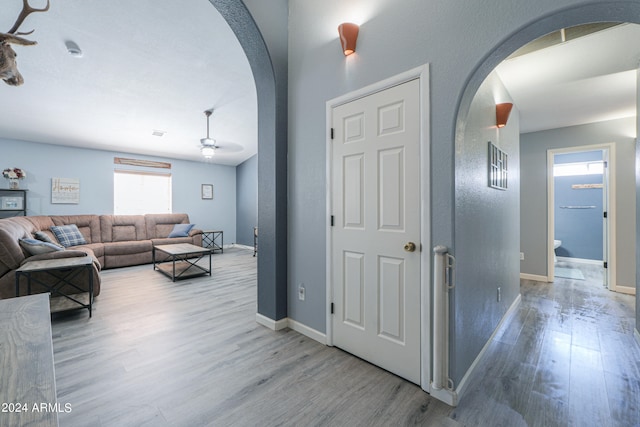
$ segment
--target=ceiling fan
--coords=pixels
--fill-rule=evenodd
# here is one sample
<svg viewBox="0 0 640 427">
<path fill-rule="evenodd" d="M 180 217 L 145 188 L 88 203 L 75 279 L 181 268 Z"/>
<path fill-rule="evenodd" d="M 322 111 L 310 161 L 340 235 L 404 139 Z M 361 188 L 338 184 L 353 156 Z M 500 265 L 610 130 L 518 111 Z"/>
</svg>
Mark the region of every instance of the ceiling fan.
<svg viewBox="0 0 640 427">
<path fill-rule="evenodd" d="M 215 139 L 210 138 L 210 117 L 213 113 L 213 108 L 204 112 L 207 119 L 207 137 L 200 140 L 200 150 L 203 156 L 207 159 L 212 158 L 217 152 L 221 151 L 228 152 L 237 152 L 242 151 L 243 147 L 238 144 L 232 143 L 225 143 L 221 145 L 218 144 Z"/>
</svg>

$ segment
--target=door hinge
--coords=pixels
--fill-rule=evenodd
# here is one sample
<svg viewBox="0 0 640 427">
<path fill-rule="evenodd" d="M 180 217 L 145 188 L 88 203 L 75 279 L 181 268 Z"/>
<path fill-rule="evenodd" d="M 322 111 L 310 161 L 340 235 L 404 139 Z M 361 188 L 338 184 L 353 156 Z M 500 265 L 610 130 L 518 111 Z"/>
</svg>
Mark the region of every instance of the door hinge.
<svg viewBox="0 0 640 427">
<path fill-rule="evenodd" d="M 330 224 L 333 228 L 334 224 L 334 217 L 335 216 L 331 215 L 330 220 Z"/>
<path fill-rule="evenodd" d="M 607 267 L 608 269 L 608 264 L 605 260 L 604 265 L 605 270 Z"/>
<path fill-rule="evenodd" d="M 330 313 L 333 314 L 334 314 L 334 303 L 331 303 L 330 308 Z"/>
<path fill-rule="evenodd" d="M 603 214 L 603 217 L 606 218 L 608 217 L 606 210 Z"/>
<path fill-rule="evenodd" d="M 334 128 L 331 128 L 330 131 L 330 139 L 333 140 L 334 138 Z"/>
</svg>

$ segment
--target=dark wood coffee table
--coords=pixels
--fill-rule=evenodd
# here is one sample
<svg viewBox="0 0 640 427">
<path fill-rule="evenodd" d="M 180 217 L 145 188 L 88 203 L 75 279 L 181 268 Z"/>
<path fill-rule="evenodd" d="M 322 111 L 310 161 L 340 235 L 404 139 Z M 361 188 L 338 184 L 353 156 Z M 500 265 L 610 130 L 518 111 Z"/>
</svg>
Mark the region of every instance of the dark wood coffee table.
<svg viewBox="0 0 640 427">
<path fill-rule="evenodd" d="M 154 270 L 157 270 L 171 278 L 174 282 L 179 279 L 208 274 L 211 277 L 211 256 L 213 249 L 186 243 L 179 243 L 177 244 L 170 244 L 153 246 L 152 253 L 152 257 Z M 208 269 L 197 264 L 202 259 L 208 255 L 209 264 Z"/>
</svg>

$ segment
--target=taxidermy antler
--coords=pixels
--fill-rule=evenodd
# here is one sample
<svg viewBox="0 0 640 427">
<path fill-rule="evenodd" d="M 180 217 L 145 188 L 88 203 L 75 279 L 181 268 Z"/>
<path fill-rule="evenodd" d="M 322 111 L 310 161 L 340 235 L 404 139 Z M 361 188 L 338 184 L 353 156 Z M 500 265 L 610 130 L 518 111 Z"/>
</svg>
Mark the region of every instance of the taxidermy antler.
<svg viewBox="0 0 640 427">
<path fill-rule="evenodd" d="M 29 5 L 28 0 L 23 0 L 23 8 L 12 28 L 6 33 L 0 33 L 0 76 L 8 85 L 17 86 L 23 84 L 24 80 L 17 68 L 16 58 L 17 54 L 12 48 L 10 44 L 21 45 L 34 45 L 38 42 L 28 40 L 18 36 L 31 34 L 34 30 L 27 32 L 16 32 L 27 17 L 34 12 L 44 12 L 49 10 L 50 4 L 48 0 L 46 7 L 39 9 L 34 8 Z"/>
</svg>

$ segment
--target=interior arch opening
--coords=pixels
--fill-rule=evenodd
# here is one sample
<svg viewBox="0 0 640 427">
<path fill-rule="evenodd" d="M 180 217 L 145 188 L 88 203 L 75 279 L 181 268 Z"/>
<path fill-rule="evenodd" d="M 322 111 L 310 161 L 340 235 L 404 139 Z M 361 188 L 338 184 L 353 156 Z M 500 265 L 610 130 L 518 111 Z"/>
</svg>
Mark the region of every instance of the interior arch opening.
<svg viewBox="0 0 640 427">
<path fill-rule="evenodd" d="M 495 70 L 507 59 L 539 53 L 554 46 L 544 46 L 545 41 L 570 29 L 596 29 L 571 39 L 569 44 L 602 32 L 614 31 L 618 28 L 634 29 L 636 22 L 629 22 L 629 16 L 638 16 L 638 5 L 623 5 L 626 11 L 612 10 L 602 3 L 563 11 L 521 28 L 492 50 L 469 77 L 468 83 L 460 99 L 454 134 L 456 143 L 455 160 L 455 248 L 458 283 L 465 277 L 478 276 L 478 269 L 505 269 L 509 271 L 500 276 L 500 280 L 520 282 L 520 238 L 509 239 L 503 229 L 511 231 L 515 220 L 520 235 L 521 222 L 519 216 L 494 214 L 512 207 L 513 200 L 503 201 L 504 197 L 495 192 L 490 199 L 478 197 L 473 201 L 481 185 L 486 185 L 487 153 L 486 141 L 492 139 L 509 154 L 509 184 L 523 191 L 519 194 L 518 211 L 524 210 L 523 206 L 535 206 L 537 202 L 531 199 L 522 186 L 523 153 L 520 126 L 525 120 L 525 114 L 520 114 L 517 97 L 509 93 L 508 87 Z M 636 157 L 635 140 L 636 120 L 635 114 L 553 126 L 546 129 L 532 129 L 528 133 L 539 133 L 540 138 L 549 137 L 558 129 L 582 129 L 585 135 L 607 122 L 613 122 L 620 138 L 609 135 L 602 143 L 621 140 L 626 144 L 624 151 L 634 162 Z M 512 124 L 518 128 L 512 131 L 496 130 L 495 117 L 490 129 L 481 127 L 478 117 L 490 118 L 495 112 L 495 105 L 502 102 L 513 102 L 515 115 L 511 115 Z M 637 214 L 631 213 L 631 225 L 627 230 L 631 254 L 627 262 L 627 280 L 634 289 L 636 282 L 636 245 Z M 544 222 L 542 252 L 543 270 L 539 276 L 546 280 L 546 185 L 543 190 Z M 633 211 L 636 205 L 635 167 L 631 166 L 632 172 L 626 176 L 624 184 L 632 196 Z M 548 115 L 562 115 L 567 107 L 558 104 L 566 102 L 561 99 L 546 106 Z M 479 253 L 479 248 L 495 248 L 490 257 L 479 261 L 471 258 Z M 466 294 L 479 291 L 456 288 L 456 299 L 463 301 Z M 546 184 L 546 148 L 542 169 L 536 171 L 541 179 Z M 469 166 L 477 163 L 475 180 L 465 176 Z M 624 71 L 635 76 L 638 57 L 628 59 L 634 64 Z M 501 292 L 505 292 L 504 282 L 496 282 L 498 302 Z M 583 75 L 575 81 L 588 85 L 588 75 Z M 636 298 L 635 311 L 630 310 L 630 318 L 639 317 Z M 577 70 L 559 69 L 555 77 Z M 482 142 L 475 152 L 468 141 Z M 635 110 L 637 91 L 634 86 L 631 93 Z M 506 308 L 495 315 L 496 325 Z M 496 299 L 496 292 L 480 297 Z M 538 96 L 544 97 L 544 89 L 538 86 Z M 468 303 L 453 303 L 462 307 L 473 306 Z M 630 133 L 622 133 L 623 121 Z M 625 331 L 626 336 L 633 340 L 633 332 Z M 521 293 L 518 287 L 506 290 Z M 540 46 L 527 46 L 534 41 Z M 531 254 L 524 252 L 525 261 Z M 481 210 L 475 209 L 483 203 Z M 478 104 L 478 98 L 485 99 Z M 464 359 L 458 363 L 464 366 Z M 464 267 L 469 263 L 474 267 Z M 604 24 L 591 25 L 595 22 Z"/>
</svg>

